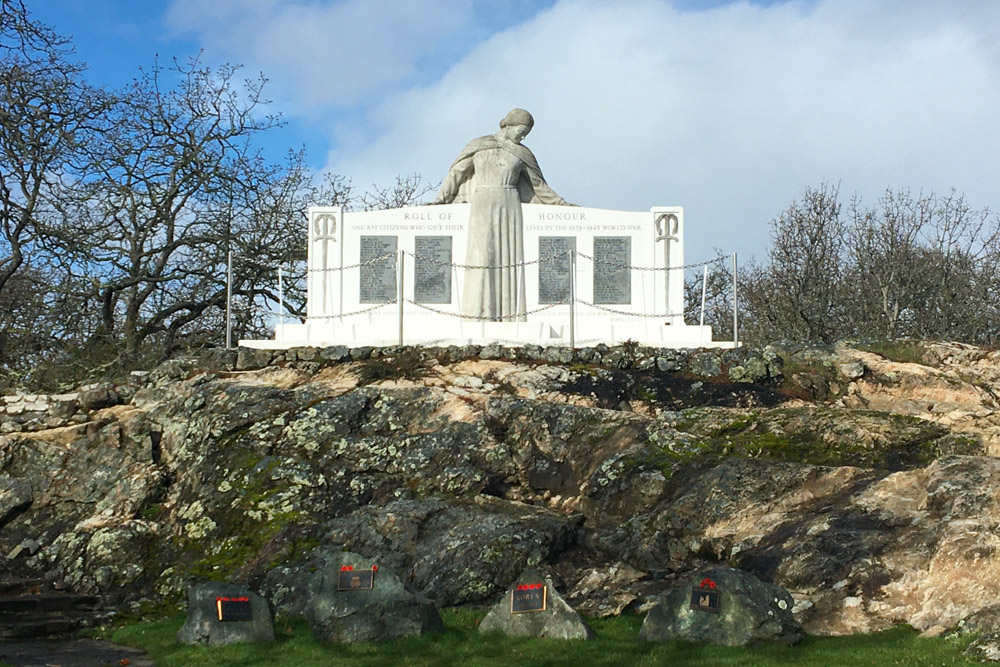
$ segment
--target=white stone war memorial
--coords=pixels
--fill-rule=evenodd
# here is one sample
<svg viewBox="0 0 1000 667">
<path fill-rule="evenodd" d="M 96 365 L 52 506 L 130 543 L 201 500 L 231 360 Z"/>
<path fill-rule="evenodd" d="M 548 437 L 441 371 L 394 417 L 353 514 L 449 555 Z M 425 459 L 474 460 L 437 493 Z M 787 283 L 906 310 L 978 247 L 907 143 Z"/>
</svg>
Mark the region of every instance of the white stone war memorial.
<svg viewBox="0 0 1000 667">
<path fill-rule="evenodd" d="M 501 122 L 501 132 L 472 140 L 455 160 L 433 205 L 350 213 L 338 207 L 311 207 L 308 212 L 307 316 L 303 322 L 278 321 L 274 341 L 240 341 L 247 347 L 286 348 L 300 346 L 456 345 L 489 343 L 586 346 L 631 341 L 658 347 L 713 347 L 711 327 L 686 325 L 684 318 L 684 213 L 680 206 L 656 206 L 641 212 L 616 211 L 569 205 L 546 184 L 532 152 L 520 143 L 534 123 L 529 113 L 515 108 Z"/>
</svg>

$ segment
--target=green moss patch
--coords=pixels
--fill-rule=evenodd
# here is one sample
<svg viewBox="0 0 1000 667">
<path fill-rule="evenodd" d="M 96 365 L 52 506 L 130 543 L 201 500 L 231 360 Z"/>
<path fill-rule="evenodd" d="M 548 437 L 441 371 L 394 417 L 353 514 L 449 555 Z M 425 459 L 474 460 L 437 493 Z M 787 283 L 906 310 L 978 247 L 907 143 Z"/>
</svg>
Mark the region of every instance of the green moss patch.
<svg viewBox="0 0 1000 667">
<path fill-rule="evenodd" d="M 875 412 L 838 409 L 819 406 L 804 406 L 763 411 L 753 410 L 742 411 L 703 409 L 684 411 L 672 425 L 682 434 L 680 438 L 651 437 L 665 463 L 673 467 L 678 463 L 698 462 L 712 463 L 728 456 L 745 457 L 833 466 L 847 465 L 867 468 L 897 470 L 924 466 L 945 453 L 976 453 L 981 447 L 974 438 L 956 438 L 944 427 L 912 417 Z"/>
</svg>

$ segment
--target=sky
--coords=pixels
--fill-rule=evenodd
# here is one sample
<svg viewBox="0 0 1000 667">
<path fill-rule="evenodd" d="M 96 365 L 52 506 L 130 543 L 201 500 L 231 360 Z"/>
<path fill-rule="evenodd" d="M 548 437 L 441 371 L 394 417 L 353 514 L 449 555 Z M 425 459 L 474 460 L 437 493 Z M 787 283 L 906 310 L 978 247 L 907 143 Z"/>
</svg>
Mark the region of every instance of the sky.
<svg viewBox="0 0 1000 667">
<path fill-rule="evenodd" d="M 717 251 L 764 258 L 772 220 L 808 187 L 838 183 L 844 203 L 855 193 L 871 204 L 888 188 L 947 193 L 954 187 L 973 208 L 1000 208 L 1000 123 L 1000 2 L 989 0 L 423 0 L 28 0 L 35 18 L 72 37 L 92 83 L 114 87 L 128 82 L 142 67 L 199 54 L 206 64 L 237 63 L 267 78 L 268 111 L 281 113 L 286 126 L 268 133 L 262 147 L 276 161 L 288 150 L 304 147 L 313 170 L 349 176 L 357 189 L 390 184 L 397 175 L 419 174 L 425 181 L 439 184 L 459 150 L 472 138 L 495 132 L 508 109 L 522 106 L 533 114 L 536 126 L 524 143 L 533 150 L 550 186 L 573 204 L 601 208 L 644 211 L 653 206 L 684 206 L 688 262 L 709 258 Z"/>
</svg>

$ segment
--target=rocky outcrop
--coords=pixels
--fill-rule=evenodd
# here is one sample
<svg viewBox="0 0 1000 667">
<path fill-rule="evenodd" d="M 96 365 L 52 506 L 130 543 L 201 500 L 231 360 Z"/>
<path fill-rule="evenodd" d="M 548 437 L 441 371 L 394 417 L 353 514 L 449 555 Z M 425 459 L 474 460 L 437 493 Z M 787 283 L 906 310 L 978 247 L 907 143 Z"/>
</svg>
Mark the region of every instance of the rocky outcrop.
<svg viewBox="0 0 1000 667">
<path fill-rule="evenodd" d="M 403 583 L 440 606 L 493 603 L 527 567 L 551 578 L 575 608 L 597 615 L 648 609 L 650 602 L 698 569 L 731 564 L 792 592 L 795 616 L 808 632 L 830 634 L 877 630 L 902 622 L 932 633 L 954 626 L 1000 596 L 999 506 L 992 490 L 1000 482 L 990 417 L 1000 362 L 992 352 L 928 353 L 927 365 L 896 361 L 854 348 L 670 351 L 627 345 L 576 350 L 488 347 L 207 351 L 199 358 L 170 361 L 127 387 L 113 387 L 119 404 L 77 409 L 70 420 L 0 435 L 0 556 L 11 576 L 58 581 L 74 590 L 101 595 L 131 614 L 173 609 L 196 581 L 227 579 L 268 596 L 282 613 L 303 614 L 309 598 L 303 582 L 324 549 L 349 550 L 395 571 Z M 919 374 L 953 388 L 948 395 L 920 390 Z M 943 408 L 961 403 L 972 419 L 944 418 Z M 878 398 L 891 389 L 897 401 Z"/>
</svg>

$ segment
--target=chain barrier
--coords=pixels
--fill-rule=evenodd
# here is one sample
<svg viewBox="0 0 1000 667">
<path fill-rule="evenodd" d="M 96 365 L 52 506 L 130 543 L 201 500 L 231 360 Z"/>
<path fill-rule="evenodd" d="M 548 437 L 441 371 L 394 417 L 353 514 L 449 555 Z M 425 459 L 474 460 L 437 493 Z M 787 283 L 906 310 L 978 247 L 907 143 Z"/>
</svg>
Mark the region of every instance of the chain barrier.
<svg viewBox="0 0 1000 667">
<path fill-rule="evenodd" d="M 498 318 L 467 315 L 440 310 L 409 299 L 405 299 L 406 302 L 419 307 L 425 310 L 442 315 L 457 317 L 461 319 L 480 321 L 497 321 L 512 320 L 524 316 L 532 315 L 555 307 L 559 305 L 569 305 L 567 304 L 551 304 L 529 311 L 507 316 L 502 316 Z"/>
<path fill-rule="evenodd" d="M 317 320 L 338 319 L 344 317 L 348 317 L 365 314 L 389 305 L 394 305 L 399 302 L 395 299 L 377 304 L 370 307 L 355 311 L 340 314 L 328 315 L 321 315 L 305 316 L 309 320 Z M 280 314 L 273 311 L 264 311 L 271 315 L 277 316 Z M 299 316 L 292 316 L 297 318 Z"/>
<path fill-rule="evenodd" d="M 389 253 L 361 262 L 355 264 L 338 267 L 314 268 L 306 268 L 303 273 L 323 273 L 335 271 L 343 271 L 357 268 L 385 261 L 385 260 L 397 257 L 397 252 Z M 273 268 L 273 265 L 269 265 L 259 261 L 244 257 L 237 257 L 238 261 L 245 263 L 252 264 L 264 268 Z M 307 260 L 293 260 L 280 264 L 278 268 L 297 263 L 303 263 Z"/>
<path fill-rule="evenodd" d="M 438 265 L 467 269 L 491 270 L 524 267 L 569 256 L 574 251 L 569 250 L 546 257 L 524 262 L 511 264 L 491 265 L 473 265 L 444 262 L 431 258 L 424 257 L 408 251 L 404 251 L 404 253 L 416 259 Z"/>
<path fill-rule="evenodd" d="M 727 257 L 720 257 L 696 263 L 678 266 L 662 267 L 643 267 L 606 261 L 605 260 L 597 259 L 582 252 L 577 251 L 577 255 L 591 261 L 596 264 L 639 271 L 650 271 L 683 270 L 697 268 L 718 262 L 724 261 L 730 259 Z"/>
<path fill-rule="evenodd" d="M 338 267 L 329 267 L 317 269 L 313 268 L 307 268 L 306 273 L 324 273 L 334 271 L 343 271 L 358 268 L 377 263 L 382 262 L 388 259 L 397 257 L 397 253 L 393 252 L 361 262 L 355 264 Z"/>
<path fill-rule="evenodd" d="M 542 258 L 518 263 L 494 265 L 475 265 L 441 261 L 404 250 L 404 254 L 421 261 L 441 266 L 466 269 L 492 270 L 524 267 L 545 262 L 550 262 L 568 256 L 573 253 L 596 264 L 639 271 L 650 271 L 683 270 L 692 269 L 728 260 L 728 257 L 719 257 L 696 263 L 677 266 L 663 267 L 647 267 L 611 262 L 596 258 L 580 251 L 569 250 Z M 377 263 L 396 257 L 397 253 L 390 253 L 358 263 L 337 267 L 315 268 L 306 268 L 305 273 L 321 273 L 350 270 Z M 241 260 L 263 266 L 264 264 L 247 259 Z"/>
<path fill-rule="evenodd" d="M 575 302 L 595 309 L 626 316 L 646 318 L 660 318 L 685 317 L 693 314 L 699 312 L 699 309 L 694 309 L 684 312 L 679 313 L 651 314 L 640 313 L 618 310 L 594 304 L 577 298 Z"/>
</svg>

